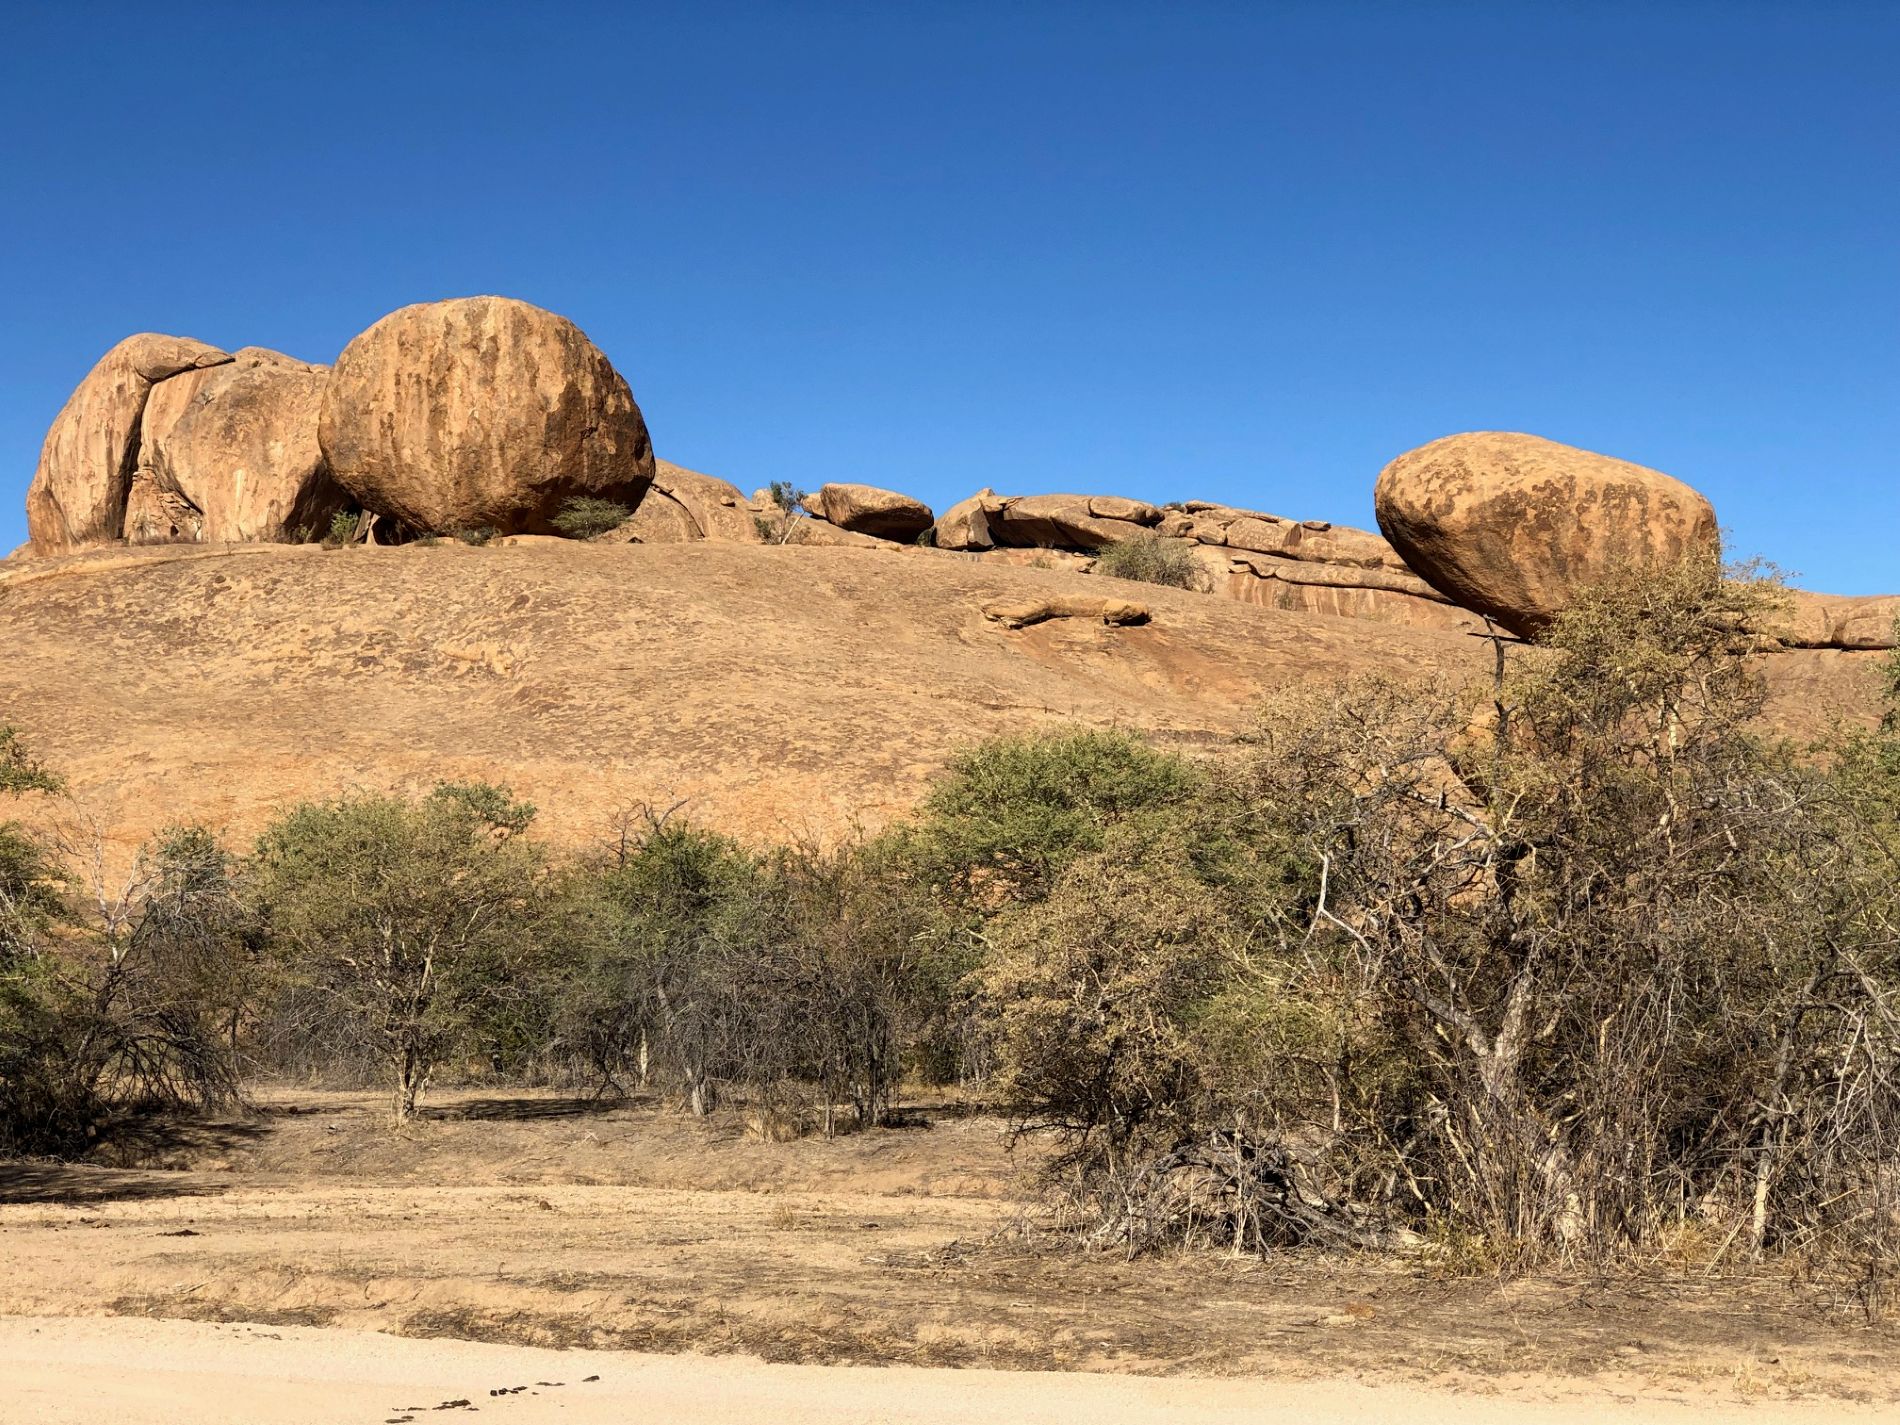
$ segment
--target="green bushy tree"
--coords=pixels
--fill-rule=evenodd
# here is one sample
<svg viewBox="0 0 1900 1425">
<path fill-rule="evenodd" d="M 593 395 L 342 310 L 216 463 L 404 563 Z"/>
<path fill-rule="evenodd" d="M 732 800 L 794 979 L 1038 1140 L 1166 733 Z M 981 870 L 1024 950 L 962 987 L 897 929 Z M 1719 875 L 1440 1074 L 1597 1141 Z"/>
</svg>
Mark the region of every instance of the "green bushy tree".
<svg viewBox="0 0 1900 1425">
<path fill-rule="evenodd" d="M 297 807 L 270 827 L 259 840 L 252 869 L 264 931 L 286 975 L 325 1003 L 339 1022 L 362 1032 L 388 1067 L 397 1119 L 411 1116 L 438 1063 L 473 1040 L 495 1002 L 513 997 L 536 951 L 542 856 L 523 836 L 534 811 L 497 787 L 446 784 L 420 799 L 364 794 Z"/>
</svg>

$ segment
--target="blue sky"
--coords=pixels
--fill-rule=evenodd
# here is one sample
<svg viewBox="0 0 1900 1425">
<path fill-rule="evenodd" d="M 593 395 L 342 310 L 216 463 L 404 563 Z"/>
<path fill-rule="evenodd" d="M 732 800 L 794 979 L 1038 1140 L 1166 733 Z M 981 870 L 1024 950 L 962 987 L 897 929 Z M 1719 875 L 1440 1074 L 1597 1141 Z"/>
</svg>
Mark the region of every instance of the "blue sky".
<svg viewBox="0 0 1900 1425">
<path fill-rule="evenodd" d="M 113 340 L 146 328 L 326 360 L 382 313 L 412 301 L 496 291 L 552 307 L 579 322 L 630 380 L 663 455 L 743 485 L 852 479 L 904 489 L 941 506 L 978 488 L 1209 498 L 1368 526 L 1376 472 L 1400 451 L 1459 429 L 1523 429 L 1657 466 L 1710 495 L 1738 553 L 1767 555 L 1810 586 L 1855 593 L 1900 589 L 1900 86 L 1900 5 L 1700 3 L 1016 3 L 464 4 L 276 6 L 12 5 L 0 60 L 0 291 L 0 551 L 25 538 L 21 501 L 46 427 L 73 384 Z"/>
</svg>

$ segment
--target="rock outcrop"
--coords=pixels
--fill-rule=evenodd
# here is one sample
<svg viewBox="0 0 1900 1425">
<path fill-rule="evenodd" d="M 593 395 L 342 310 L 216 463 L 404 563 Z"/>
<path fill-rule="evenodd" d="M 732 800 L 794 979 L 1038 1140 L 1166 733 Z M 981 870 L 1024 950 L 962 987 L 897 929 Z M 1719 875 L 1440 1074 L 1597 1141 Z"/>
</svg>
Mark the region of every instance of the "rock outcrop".
<svg viewBox="0 0 1900 1425">
<path fill-rule="evenodd" d="M 1896 646 L 1896 631 L 1900 626 L 1900 595 L 1848 596 L 1793 591 L 1787 619 L 1774 633 L 1783 644 L 1790 647 L 1858 651 L 1891 649 Z"/>
<path fill-rule="evenodd" d="M 846 531 L 891 540 L 911 542 L 933 526 L 934 515 L 927 505 L 901 493 L 868 485 L 851 483 L 826 483 L 804 503 L 813 516 Z"/>
<path fill-rule="evenodd" d="M 999 503 L 993 490 L 986 488 L 974 495 L 951 506 L 936 522 L 933 543 L 937 548 L 954 551 L 984 551 L 994 547 L 995 541 L 989 527 L 988 512 Z"/>
<path fill-rule="evenodd" d="M 37 554 L 54 554 L 113 542 L 122 537 L 141 439 L 141 422 L 154 387 L 182 374 L 231 361 L 226 352 L 194 339 L 142 332 L 117 343 L 99 360 L 70 396 L 50 427 L 26 500 L 30 548 Z"/>
<path fill-rule="evenodd" d="M 991 600 L 982 605 L 981 612 L 986 619 L 1016 630 L 1057 618 L 1078 618 L 1114 627 L 1136 626 L 1147 623 L 1152 615 L 1147 606 L 1126 600 L 1094 598 L 1077 595 L 1055 595 L 1051 596 Z"/>
<path fill-rule="evenodd" d="M 731 543 L 756 544 L 764 542 L 753 509 L 737 487 L 722 479 L 656 459 L 652 484 L 631 518 L 606 539 L 610 541 L 657 544 L 712 540 Z"/>
<path fill-rule="evenodd" d="M 265 348 L 242 348 L 229 363 L 181 375 L 156 387 L 145 412 L 133 508 L 128 510 L 125 537 L 135 543 L 191 538 L 208 542 L 302 542 L 321 535 L 349 498 L 330 477 L 316 435 L 328 368 L 299 361 Z"/>
<path fill-rule="evenodd" d="M 1268 607 L 1455 631 L 1481 630 L 1482 620 L 1458 607 L 1407 568 L 1393 547 L 1377 534 L 1314 520 L 1297 520 L 1201 500 L 1160 507 L 1123 497 L 1070 495 L 1007 497 L 986 489 L 949 508 L 935 525 L 935 547 L 1002 562 L 1089 570 L 1099 550 L 1135 538 L 1174 538 L 1190 544 L 1206 590 L 1223 596 Z"/>
<path fill-rule="evenodd" d="M 755 839 L 874 830 L 912 806 L 947 759 L 981 738 L 1066 722 L 1151 730 L 1169 746 L 1198 747 L 1247 727 L 1260 700 L 1275 691 L 1381 672 L 1487 680 L 1491 649 L 1454 631 L 1283 614 L 1219 598 L 886 543 L 880 551 L 533 540 L 478 548 L 445 542 L 330 553 L 306 544 L 110 549 L 0 565 L 8 657 L 0 658 L 0 706 L 107 832 L 112 865 L 128 866 L 141 842 L 167 823 L 205 821 L 240 845 L 291 804 L 364 787 L 421 788 L 442 780 L 501 780 L 544 809 L 536 833 L 559 846 L 593 846 L 615 811 L 637 798 L 687 803 L 693 821 Z M 1797 738 L 1818 734 L 1836 717 L 1877 719 L 1879 653 L 1788 649 L 1763 660 L 1773 702 L 1764 725 Z M 993 603 L 1008 619 L 1063 605 L 1078 612 L 1014 631 L 979 612 Z M 1139 629 L 1103 623 L 1106 604 L 1134 600 L 1153 613 Z"/>
<path fill-rule="evenodd" d="M 1096 549 L 1129 537 L 1159 522 L 1162 513 L 1152 505 L 1120 497 L 1056 494 L 1006 498 L 990 501 L 983 510 L 993 542 L 1002 545 Z"/>
<path fill-rule="evenodd" d="M 1408 567 L 1451 600 L 1523 636 L 1533 635 L 1563 609 L 1578 589 L 1627 569 L 1674 563 L 1696 552 L 1718 553 L 1719 531 L 1711 504 L 1686 484 L 1642 466 L 1521 433 L 1481 432 L 1446 437 L 1400 456 L 1382 471 L 1374 493 L 1378 523 Z"/>
<path fill-rule="evenodd" d="M 650 488 L 630 517 L 613 531 L 600 537 L 605 541 L 644 544 L 671 544 L 691 542 L 705 538 L 696 522 L 682 505 L 657 488 Z"/>
<path fill-rule="evenodd" d="M 646 425 L 624 379 L 573 322 L 518 300 L 487 296 L 412 305 L 386 316 L 350 342 L 332 370 L 319 414 L 319 442 L 335 479 L 367 510 L 422 533 L 487 528 L 500 533 L 549 533 L 558 507 L 572 497 L 593 496 L 637 507 L 655 472 Z"/>
</svg>

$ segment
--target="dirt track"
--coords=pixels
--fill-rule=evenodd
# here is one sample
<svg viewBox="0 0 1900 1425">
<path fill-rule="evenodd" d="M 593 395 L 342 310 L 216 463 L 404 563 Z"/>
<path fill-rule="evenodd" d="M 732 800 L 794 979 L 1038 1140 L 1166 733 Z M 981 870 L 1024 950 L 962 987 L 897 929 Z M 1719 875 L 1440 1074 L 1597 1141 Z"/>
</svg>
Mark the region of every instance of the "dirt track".
<svg viewBox="0 0 1900 1425">
<path fill-rule="evenodd" d="M 703 1124 L 650 1105 L 607 1106 L 547 1095 L 443 1094 L 427 1119 L 397 1131 L 379 1096 L 296 1092 L 267 1095 L 256 1117 L 163 1126 L 115 1149 L 164 1170 L 0 1163 L 0 1314 L 246 1324 L 244 1341 L 382 1341 L 402 1337 L 514 1347 L 693 1353 L 700 1359 L 657 1370 L 687 1391 L 754 1379 L 739 1356 L 788 1365 L 989 1368 L 1134 1377 L 1363 1381 L 1408 1402 L 1461 1391 L 1513 1401 L 1745 1407 L 1811 1399 L 1900 1405 L 1900 1337 L 1805 1284 L 1778 1277 L 1726 1277 L 1681 1264 L 1623 1280 L 1547 1277 L 1512 1283 L 1446 1276 L 1420 1263 L 1288 1257 L 1265 1263 L 1202 1253 L 1138 1261 L 1050 1249 L 1012 1230 L 1023 1216 L 1002 1125 L 949 1104 L 925 1110 L 930 1126 L 776 1144 L 758 1141 L 737 1115 Z M 207 1356 L 177 1393 L 241 1401 L 264 1386 L 224 1378 L 233 1363 Z M 180 1419 L 101 1395 L 81 1413 L 4 1419 Z M 98 1351 L 165 1339 L 130 1323 L 99 1326 Z M 930 1376 L 959 1409 L 982 1374 Z M 69 1389 L 108 1378 L 34 1367 L 42 1383 Z M 109 1373 L 129 1391 L 164 1388 L 135 1364 Z M 853 1392 L 895 1376 L 879 1371 L 838 1375 Z M 1065 1409 L 1081 1412 L 1105 1384 L 1078 1384 Z M 285 1370 L 306 1375 L 326 1349 L 311 1344 Z M 451 1371 L 432 1402 L 470 1393 Z M 256 1420 L 373 1418 L 258 1413 Z M 883 1416 L 868 1396 L 857 1419 L 938 1417 Z M 1006 1391 L 998 1419 L 1023 1405 Z M 216 1331 L 177 1339 L 230 1343 Z"/>
<path fill-rule="evenodd" d="M 1134 1378 L 1094 1375 L 772 1365 L 749 1359 L 539 1349 L 443 1341 L 408 1341 L 370 1333 L 171 1322 L 0 1318 L 0 1425 L 177 1425 L 326 1425 L 458 1418 L 473 1411 L 508 1425 L 622 1421 L 842 1425 L 846 1422 L 1090 1425 L 1326 1425 L 1403 1420 L 1419 1425 L 1583 1425 L 1613 1407 L 1618 1421 L 1661 1422 L 1733 1418 L 1727 1407 L 1619 1399 L 1536 1401 L 1477 1397 L 1387 1384 Z M 1763 1423 L 1895 1418 L 1886 1410 L 1825 1402 L 1769 1405 L 1749 1413 Z"/>
</svg>

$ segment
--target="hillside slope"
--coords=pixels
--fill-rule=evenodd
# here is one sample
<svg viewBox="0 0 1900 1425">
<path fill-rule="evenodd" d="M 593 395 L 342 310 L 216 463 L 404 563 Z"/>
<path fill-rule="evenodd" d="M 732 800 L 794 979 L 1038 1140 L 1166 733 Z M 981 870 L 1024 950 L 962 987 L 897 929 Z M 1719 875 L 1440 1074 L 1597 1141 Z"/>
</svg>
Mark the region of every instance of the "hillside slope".
<svg viewBox="0 0 1900 1425">
<path fill-rule="evenodd" d="M 1243 726 L 1251 703 L 1289 680 L 1331 680 L 1364 672 L 1473 674 L 1489 667 L 1489 648 L 1467 635 L 1299 613 L 1059 571 L 1008 567 L 921 549 L 530 543 L 510 547 L 422 546 L 325 551 L 311 545 L 154 548 L 0 564 L 0 711 L 71 784 L 76 804 L 108 830 L 114 861 L 164 823 L 199 818 L 243 841 L 284 804 L 357 786 L 422 788 L 443 777 L 502 779 L 541 806 L 543 830 L 567 845 L 604 835 L 618 807 L 685 801 L 693 816 L 750 836 L 828 835 L 857 820 L 872 828 L 905 810 L 954 748 L 987 735 L 1065 720 L 1148 729 L 1176 743 L 1201 743 Z M 1783 725 L 1807 730 L 1835 711 L 1869 713 L 1871 654 L 1802 651 L 1771 659 Z M 1139 600 L 1153 618 L 1132 628 L 1071 616 L 1012 631 L 982 612 L 995 599 Z"/>
</svg>

